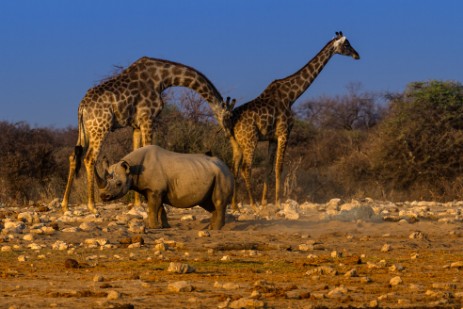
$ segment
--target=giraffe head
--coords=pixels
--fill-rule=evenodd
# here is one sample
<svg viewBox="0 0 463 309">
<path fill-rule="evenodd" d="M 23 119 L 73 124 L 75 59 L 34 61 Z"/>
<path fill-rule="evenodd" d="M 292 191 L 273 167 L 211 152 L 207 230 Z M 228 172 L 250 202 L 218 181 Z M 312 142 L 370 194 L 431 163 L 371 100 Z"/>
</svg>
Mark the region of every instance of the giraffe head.
<svg viewBox="0 0 463 309">
<path fill-rule="evenodd" d="M 220 108 L 215 111 L 217 119 L 222 130 L 223 129 L 224 129 L 227 135 L 231 136 L 233 135 L 233 131 L 232 114 L 233 109 L 236 102 L 236 99 L 231 100 L 231 98 L 227 96 L 227 100 L 221 104 Z"/>
<path fill-rule="evenodd" d="M 335 53 L 347 56 L 351 56 L 355 59 L 360 59 L 360 57 L 356 50 L 351 46 L 349 41 L 347 39 L 343 34 L 342 32 L 336 32 L 336 37 L 332 40 Z"/>
</svg>

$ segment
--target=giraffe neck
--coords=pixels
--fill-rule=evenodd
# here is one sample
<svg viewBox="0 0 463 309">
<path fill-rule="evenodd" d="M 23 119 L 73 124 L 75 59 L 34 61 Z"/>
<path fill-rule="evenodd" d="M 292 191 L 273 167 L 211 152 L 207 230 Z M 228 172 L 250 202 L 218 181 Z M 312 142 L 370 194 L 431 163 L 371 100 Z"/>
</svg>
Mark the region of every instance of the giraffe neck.
<svg viewBox="0 0 463 309">
<path fill-rule="evenodd" d="M 214 85 L 205 75 L 193 68 L 186 65 L 165 60 L 144 57 L 139 61 L 145 62 L 155 68 L 154 70 L 149 70 L 153 76 L 153 80 L 156 81 L 160 73 L 160 92 L 170 87 L 177 86 L 185 87 L 193 90 L 200 94 L 203 99 L 208 102 L 219 125 L 223 127 L 223 118 L 225 117 L 226 111 L 223 104 L 223 99 L 220 93 Z M 160 70 L 159 67 L 163 67 Z"/>
<path fill-rule="evenodd" d="M 306 91 L 334 54 L 334 48 L 333 44 L 334 40 L 332 40 L 313 58 L 303 67 L 293 74 L 285 78 L 274 81 L 264 92 L 262 95 L 269 89 L 272 93 L 283 92 L 283 97 L 278 98 L 287 104 L 291 105 Z"/>
</svg>

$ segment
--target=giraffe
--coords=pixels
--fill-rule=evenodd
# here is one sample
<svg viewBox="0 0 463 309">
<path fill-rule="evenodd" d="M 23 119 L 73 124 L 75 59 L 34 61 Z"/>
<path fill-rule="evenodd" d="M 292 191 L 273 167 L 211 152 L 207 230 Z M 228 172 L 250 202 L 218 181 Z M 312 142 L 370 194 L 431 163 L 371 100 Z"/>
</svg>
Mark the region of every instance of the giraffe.
<svg viewBox="0 0 463 309">
<path fill-rule="evenodd" d="M 103 142 L 108 132 L 116 129 L 129 126 L 133 127 L 133 148 L 135 149 L 152 143 L 152 136 L 154 120 L 163 109 L 164 104 L 161 94 L 167 88 L 173 86 L 183 86 L 195 90 L 208 102 L 221 128 L 229 135 L 231 131 L 230 117 L 233 106 L 229 101 L 225 102 L 219 92 L 206 76 L 189 66 L 165 60 L 146 57 L 142 57 L 129 66 L 119 74 L 88 90 L 79 105 L 78 112 L 78 139 L 74 151 L 69 158 L 70 165 L 67 183 L 63 199 L 61 204 L 63 211 L 68 211 L 69 196 L 74 177 L 78 173 L 83 159 L 87 174 L 87 185 L 88 209 L 95 214 L 94 181 L 95 164 Z M 135 195 L 135 203 L 140 204 L 139 197 Z"/>
<path fill-rule="evenodd" d="M 257 210 L 253 197 L 251 187 L 251 170 L 256 147 L 259 141 L 268 141 L 268 169 L 262 192 L 262 205 L 265 206 L 267 202 L 266 198 L 269 180 L 274 168 L 275 176 L 275 206 L 279 208 L 281 174 L 284 156 L 293 122 L 291 106 L 307 89 L 329 61 L 333 55 L 339 54 L 359 59 L 359 55 L 350 44 L 346 37 L 340 32 L 336 32 L 336 36 L 325 45 L 319 53 L 297 72 L 285 78 L 275 80 L 256 98 L 234 109 L 232 115 L 233 136 L 229 137 L 233 152 L 233 171 L 235 178 L 235 189 L 232 201 L 232 209 L 237 210 L 236 194 L 237 190 L 237 179 L 240 172 L 247 190 L 251 206 Z"/>
</svg>

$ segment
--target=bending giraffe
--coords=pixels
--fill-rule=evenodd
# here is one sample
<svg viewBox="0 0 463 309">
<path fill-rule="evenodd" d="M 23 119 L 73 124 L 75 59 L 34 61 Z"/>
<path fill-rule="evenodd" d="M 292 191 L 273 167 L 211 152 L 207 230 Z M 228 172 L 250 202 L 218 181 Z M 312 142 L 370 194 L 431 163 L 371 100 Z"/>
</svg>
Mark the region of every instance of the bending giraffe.
<svg viewBox="0 0 463 309">
<path fill-rule="evenodd" d="M 69 158 L 70 164 L 68 179 L 62 203 L 62 207 L 64 211 L 68 210 L 69 197 L 74 177 L 78 173 L 83 159 L 87 174 L 87 185 L 88 207 L 91 212 L 96 213 L 94 193 L 94 180 L 95 164 L 104 139 L 109 132 L 116 129 L 129 126 L 133 127 L 133 148 L 135 149 L 152 143 L 152 137 L 154 120 L 162 110 L 164 105 L 161 95 L 166 88 L 173 86 L 183 86 L 195 90 L 209 103 L 214 114 L 222 129 L 229 135 L 231 134 L 231 125 L 230 121 L 232 105 L 224 101 L 219 92 L 206 76 L 192 68 L 181 64 L 164 60 L 142 57 L 116 76 L 88 90 L 78 108 L 78 138 L 74 152 Z M 139 197 L 136 196 L 135 203 L 139 204 Z"/>
<path fill-rule="evenodd" d="M 262 206 L 267 204 L 266 198 L 269 180 L 274 166 L 275 174 L 275 205 L 279 209 L 282 165 L 284 156 L 293 122 L 291 107 L 294 102 L 305 92 L 333 55 L 338 54 L 360 59 L 359 55 L 341 32 L 336 32 L 336 36 L 324 46 L 320 52 L 302 68 L 295 73 L 285 78 L 273 81 L 257 98 L 234 109 L 232 117 L 233 134 L 230 138 L 233 151 L 233 171 L 235 178 L 235 189 L 232 201 L 232 209 L 237 209 L 236 193 L 237 189 L 237 180 L 240 170 L 246 186 L 251 206 L 256 209 L 251 187 L 251 170 L 256 147 L 259 141 L 269 141 L 268 151 L 269 159 L 269 164 L 262 194 Z"/>
</svg>

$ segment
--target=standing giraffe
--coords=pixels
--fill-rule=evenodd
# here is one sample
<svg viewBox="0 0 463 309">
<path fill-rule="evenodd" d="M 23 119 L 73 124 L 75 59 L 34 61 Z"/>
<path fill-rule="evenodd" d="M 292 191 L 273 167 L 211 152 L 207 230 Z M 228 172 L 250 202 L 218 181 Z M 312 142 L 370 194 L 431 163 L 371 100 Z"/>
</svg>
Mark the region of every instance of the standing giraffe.
<svg viewBox="0 0 463 309">
<path fill-rule="evenodd" d="M 256 209 L 251 189 L 251 169 L 255 151 L 259 141 L 269 141 L 268 151 L 269 159 L 269 164 L 262 195 L 262 205 L 266 205 L 268 182 L 274 166 L 275 172 L 275 205 L 279 208 L 281 174 L 284 155 L 293 122 L 291 106 L 307 89 L 334 54 L 339 54 L 359 59 L 359 55 L 350 44 L 342 32 L 336 32 L 336 36 L 311 60 L 297 72 L 285 78 L 273 81 L 257 98 L 234 109 L 232 117 L 233 134 L 230 138 L 233 151 L 233 170 L 235 178 L 235 189 L 232 201 L 232 208 L 237 209 L 236 193 L 237 189 L 237 178 L 241 167 L 241 174 L 245 182 L 251 206 Z"/>
<path fill-rule="evenodd" d="M 197 91 L 210 105 L 215 116 L 221 127 L 229 136 L 231 131 L 231 125 L 230 121 L 232 105 L 224 102 L 222 97 L 218 91 L 205 75 L 190 67 L 177 63 L 164 60 L 142 57 L 116 76 L 88 90 L 78 109 L 78 140 L 73 154 L 69 157 L 70 165 L 67 183 L 62 203 L 63 211 L 67 211 L 70 192 L 74 177 L 79 171 L 83 155 L 87 174 L 87 183 L 88 207 L 91 212 L 96 213 L 94 194 L 94 180 L 95 164 L 103 142 L 107 134 L 115 129 L 130 126 L 134 128 L 133 137 L 133 149 L 150 144 L 151 145 L 154 121 L 165 105 L 160 94 L 167 88 L 173 86 L 183 86 Z M 139 199 L 137 195 L 134 203 L 139 204 Z"/>
</svg>

